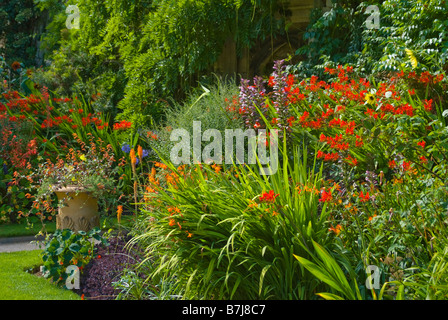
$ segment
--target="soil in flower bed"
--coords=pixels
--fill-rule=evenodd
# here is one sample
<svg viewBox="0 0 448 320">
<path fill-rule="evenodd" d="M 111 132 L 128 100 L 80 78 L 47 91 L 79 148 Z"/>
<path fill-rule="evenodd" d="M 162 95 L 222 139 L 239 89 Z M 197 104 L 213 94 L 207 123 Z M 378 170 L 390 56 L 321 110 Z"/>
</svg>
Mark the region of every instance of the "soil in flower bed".
<svg viewBox="0 0 448 320">
<path fill-rule="evenodd" d="M 114 288 L 113 283 L 119 281 L 124 269 L 129 268 L 141 261 L 141 257 L 137 248 L 133 247 L 126 247 L 126 243 L 129 241 L 130 237 L 121 235 L 108 238 L 109 245 L 96 244 L 95 256 L 85 267 L 81 274 L 80 283 L 80 289 L 75 290 L 79 295 L 83 295 L 84 299 L 95 300 L 112 300 L 116 298 L 120 291 Z"/>
</svg>

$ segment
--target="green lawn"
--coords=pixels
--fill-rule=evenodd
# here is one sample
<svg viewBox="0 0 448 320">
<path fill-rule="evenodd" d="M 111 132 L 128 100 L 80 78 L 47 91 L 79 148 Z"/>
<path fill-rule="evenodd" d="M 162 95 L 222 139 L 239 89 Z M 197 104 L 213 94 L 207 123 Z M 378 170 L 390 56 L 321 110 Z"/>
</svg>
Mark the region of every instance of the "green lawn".
<svg viewBox="0 0 448 320">
<path fill-rule="evenodd" d="M 0 224 L 0 238 L 8 237 L 12 237 L 25 236 L 35 235 L 42 229 L 42 225 L 39 223 L 35 223 L 31 226 L 29 226 L 25 223 L 17 223 L 13 224 L 9 223 L 7 224 Z M 56 227 L 55 222 L 51 222 L 46 224 L 46 228 L 47 232 L 51 233 L 55 231 Z"/>
<path fill-rule="evenodd" d="M 80 299 L 80 296 L 67 289 L 63 289 L 51 284 L 49 280 L 34 275 L 25 271 L 28 269 L 39 264 L 40 258 L 39 256 L 40 250 L 33 251 L 24 251 L 8 253 L 0 253 L 0 300 L 75 300 Z"/>
<path fill-rule="evenodd" d="M 25 271 L 39 265 L 41 261 L 39 256 L 40 250 L 34 251 L 24 251 L 8 253 L 0 253 L 0 300 L 72 300 L 81 299 L 78 295 L 69 290 L 63 289 L 51 284 L 49 280 L 37 276 Z M 24 222 L 20 224 L 0 224 L 0 238 L 9 237 L 36 235 L 41 229 L 41 223 L 35 223 L 32 228 L 28 228 Z M 117 228 L 118 224 L 115 217 L 105 219 L 101 219 L 101 226 L 104 231 L 110 228 Z M 120 228 L 132 223 L 134 216 L 123 216 L 122 224 Z M 49 223 L 46 230 L 51 233 L 55 231 L 55 223 Z"/>
<path fill-rule="evenodd" d="M 10 223 L 0 224 L 0 238 L 10 237 L 27 236 L 34 236 L 42 229 L 42 225 L 37 219 L 33 221 L 31 217 L 29 221 L 33 222 L 31 227 L 25 222 L 12 224 Z M 106 230 L 110 228 L 116 228 L 118 224 L 117 223 L 117 217 L 102 217 L 100 220 L 101 229 Z M 125 227 L 131 224 L 134 217 L 133 215 L 127 215 L 122 217 L 122 226 Z M 46 231 L 49 233 L 53 233 L 56 229 L 56 222 L 46 222 Z"/>
</svg>

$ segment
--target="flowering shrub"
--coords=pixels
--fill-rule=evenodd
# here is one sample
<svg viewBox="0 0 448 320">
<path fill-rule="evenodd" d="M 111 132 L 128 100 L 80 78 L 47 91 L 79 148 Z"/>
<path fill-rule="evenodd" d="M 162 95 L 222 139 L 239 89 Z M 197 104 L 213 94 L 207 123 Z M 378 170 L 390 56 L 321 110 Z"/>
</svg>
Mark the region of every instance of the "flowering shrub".
<svg viewBox="0 0 448 320">
<path fill-rule="evenodd" d="M 53 97 L 45 87 L 40 92 L 35 90 L 32 94 L 25 96 L 16 91 L 6 91 L 0 98 L 0 128 L 2 135 L 0 142 L 1 160 L 3 167 L 0 204 L 2 220 L 13 219 L 35 213 L 43 219 L 51 219 L 54 212 L 52 189 L 48 186 L 63 183 L 89 185 L 95 193 L 102 194 L 107 190 L 123 191 L 119 199 L 123 198 L 129 190 L 128 186 L 132 185 L 131 165 L 125 166 L 126 161 L 130 164 L 128 156 L 121 148 L 122 141 L 131 141 L 136 144 L 140 136 L 132 134 L 130 122 L 123 121 L 109 128 L 108 114 L 92 113 L 90 104 L 76 97 L 72 98 Z M 36 176 L 49 170 L 54 174 L 46 177 L 45 181 L 38 180 Z M 119 176 L 123 177 L 117 185 L 111 185 Z M 78 157 L 82 155 L 89 161 L 83 161 Z M 105 204 L 105 211 L 109 210 L 110 204 Z M 118 199 L 112 199 L 113 192 L 109 198 L 115 203 Z M 85 167 L 88 162 L 94 167 Z M 17 196 L 21 197 L 21 201 L 16 201 Z M 83 150 L 86 146 L 91 151 Z M 86 153 L 92 151 L 91 157 Z M 35 208 L 41 200 L 40 207 Z M 41 186 L 35 185 L 44 182 Z"/>
<path fill-rule="evenodd" d="M 305 143 L 309 150 L 324 167 L 324 177 L 335 180 L 337 187 L 333 190 L 321 190 L 320 201 L 331 207 L 328 231 L 340 239 L 340 245 L 332 246 L 333 254 L 341 260 L 343 248 L 350 251 L 348 266 L 354 266 L 344 271 L 353 275 L 360 287 L 359 297 L 366 298 L 364 268 L 369 264 L 376 264 L 383 273 L 384 285 L 392 288 L 387 292 L 393 297 L 397 297 L 397 286 L 409 296 L 422 298 L 422 292 L 411 286 L 404 288 L 398 281 L 421 279 L 415 270 L 425 270 L 435 254 L 432 248 L 443 246 L 443 237 L 446 227 L 448 201 L 446 155 L 448 146 L 443 142 L 448 136 L 445 117 L 447 113 L 437 95 L 433 96 L 432 86 L 447 87 L 443 74 L 400 72 L 377 84 L 355 76 L 351 67 L 326 68 L 325 72 L 334 76 L 336 80 L 329 83 L 313 77 L 299 81 L 282 67 L 282 62 L 277 62 L 273 75 L 265 83 L 256 78 L 253 86 L 241 88 L 239 111 L 243 116 L 256 122 L 246 122 L 247 127 L 265 127 L 282 129 L 286 133 L 287 145 L 293 148 L 298 144 Z M 314 266 L 299 258 L 313 273 L 322 261 L 314 258 Z M 386 263 L 390 257 L 399 257 L 399 263 Z M 430 294 L 445 295 L 440 287 Z M 347 298 L 353 296 L 341 289 L 340 293 Z M 372 292 L 369 298 L 378 298 L 379 292 Z M 263 119 L 261 123 L 254 120 Z"/>
<path fill-rule="evenodd" d="M 403 72 L 397 74 L 388 81 L 373 85 L 365 78 L 358 79 L 352 74 L 353 68 L 340 66 L 336 69 L 325 68 L 327 73 L 337 74 L 337 81 L 330 83 L 319 80 L 316 76 L 306 80 L 299 81 L 291 74 L 287 74 L 283 61 L 278 61 L 274 67 L 275 71 L 266 83 L 255 77 L 252 87 L 246 80 L 242 82 L 238 111 L 245 120 L 246 128 L 277 128 L 287 134 L 289 146 L 303 141 L 313 146 L 317 153 L 318 158 L 325 162 L 331 162 L 340 167 L 353 168 L 359 173 L 369 170 L 382 170 L 389 173 L 388 162 L 400 159 L 400 164 L 406 168 L 407 160 L 423 170 L 428 169 L 428 155 L 418 143 L 435 144 L 445 150 L 433 137 L 445 134 L 442 129 L 445 123 L 442 106 L 426 95 L 422 101 L 415 96 L 415 89 L 403 85 L 402 78 L 412 79 L 423 85 L 438 84 L 445 86 L 443 74 L 432 75 L 427 72 L 419 74 L 412 72 L 406 76 Z M 439 163 L 442 159 L 438 153 L 433 155 Z"/>
<path fill-rule="evenodd" d="M 444 252 L 448 202 L 446 155 L 448 134 L 445 118 L 446 113 L 429 90 L 409 87 L 409 76 L 423 87 L 434 84 L 445 86 L 444 76 L 425 73 L 405 75 L 401 72 L 378 84 L 363 78 L 357 78 L 350 67 L 327 68 L 326 72 L 336 76 L 336 80 L 328 83 L 315 77 L 300 80 L 286 72 L 282 62 L 277 62 L 273 76 L 264 81 L 257 77 L 253 86 L 243 80 L 239 100 L 233 99 L 226 109 L 233 116 L 242 116 L 246 128 L 280 129 L 283 133 L 282 162 L 278 174 L 260 178 L 256 166 L 205 165 L 173 167 L 168 163 L 158 164 L 152 170 L 143 197 L 141 225 L 135 228 L 136 239 L 147 246 L 152 259 L 159 263 L 153 277 L 162 275 L 174 283 L 175 293 L 187 298 L 276 298 L 280 299 L 315 298 L 315 293 L 326 299 L 344 298 L 353 299 L 424 299 L 427 295 L 446 298 L 446 271 L 433 288 L 420 289 L 425 277 L 436 277 L 435 272 L 442 272 L 435 265 L 446 260 Z M 370 289 L 366 286 L 368 265 L 379 267 L 382 289 Z M 299 145 L 304 147 L 305 153 L 296 152 Z M 314 159 L 313 165 L 307 166 L 308 158 Z"/>
</svg>

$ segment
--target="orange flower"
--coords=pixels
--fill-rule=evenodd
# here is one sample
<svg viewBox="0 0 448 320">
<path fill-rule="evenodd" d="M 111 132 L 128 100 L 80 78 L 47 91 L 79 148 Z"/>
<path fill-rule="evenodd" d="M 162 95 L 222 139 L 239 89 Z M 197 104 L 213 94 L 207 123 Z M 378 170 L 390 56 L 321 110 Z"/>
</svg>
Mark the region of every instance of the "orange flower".
<svg viewBox="0 0 448 320">
<path fill-rule="evenodd" d="M 168 212 L 173 213 L 171 214 L 178 213 L 178 214 L 182 212 L 181 211 L 179 208 L 175 207 L 169 207 L 168 210 Z"/>
<path fill-rule="evenodd" d="M 340 231 L 341 233 L 342 227 L 339 223 L 336 227 L 330 227 L 329 230 L 330 231 L 334 232 L 336 235 L 339 235 Z"/>
<path fill-rule="evenodd" d="M 133 148 L 130 150 L 130 154 L 131 164 L 134 169 L 137 161 L 137 160 L 134 149 Z"/>
<path fill-rule="evenodd" d="M 167 169 L 167 166 L 164 164 L 159 162 L 155 162 L 155 164 L 154 164 L 156 167 L 160 167 L 162 169 Z"/>
<path fill-rule="evenodd" d="M 174 219 L 170 219 L 169 222 L 169 226 L 174 226 L 176 223 Z"/>
<path fill-rule="evenodd" d="M 122 205 L 118 205 L 117 208 L 117 219 L 119 224 L 121 220 L 121 216 L 123 211 L 123 207 Z"/>
<path fill-rule="evenodd" d="M 15 71 L 21 68 L 21 64 L 19 62 L 15 61 L 14 61 L 11 66 L 11 68 Z"/>
<path fill-rule="evenodd" d="M 140 160 L 141 161 L 142 161 L 143 155 L 143 150 L 141 146 L 139 145 L 137 149 L 138 156 Z"/>
</svg>

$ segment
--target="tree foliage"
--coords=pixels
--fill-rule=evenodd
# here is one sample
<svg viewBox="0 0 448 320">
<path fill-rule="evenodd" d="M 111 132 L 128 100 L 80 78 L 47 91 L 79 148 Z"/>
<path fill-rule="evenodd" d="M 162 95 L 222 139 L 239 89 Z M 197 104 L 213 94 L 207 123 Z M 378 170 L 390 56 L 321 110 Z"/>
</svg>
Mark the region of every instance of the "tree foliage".
<svg viewBox="0 0 448 320">
<path fill-rule="evenodd" d="M 312 73 L 322 75 L 325 66 L 330 66 L 350 64 L 359 72 L 365 75 L 376 74 L 393 71 L 404 70 L 439 72 L 446 69 L 448 42 L 446 27 L 448 23 L 448 6 L 445 0 L 433 0 L 429 1 L 415 0 L 408 1 L 400 0 L 376 1 L 334 0 L 332 10 L 325 12 L 316 11 L 305 35 L 305 39 L 313 39 L 307 45 L 299 49 L 297 53 L 307 57 L 298 67 L 301 73 L 308 75 Z M 379 8 L 380 20 L 379 28 L 367 28 L 366 22 L 371 13 L 366 10 L 371 5 L 375 5 Z"/>
<path fill-rule="evenodd" d="M 35 63 L 36 47 L 29 44 L 35 42 L 34 34 L 37 30 L 39 16 L 39 12 L 34 7 L 32 0 L 0 0 L 0 55 L 3 55 L 9 63 L 16 61 L 20 62 L 26 65 L 34 65 Z"/>
<path fill-rule="evenodd" d="M 60 80 L 69 82 L 68 88 L 79 82 L 86 83 L 115 97 L 111 104 L 123 110 L 122 117 L 133 118 L 133 122 L 147 122 L 158 117 L 161 104 L 157 102 L 169 96 L 181 99 L 189 88 L 195 86 L 204 74 L 218 58 L 227 39 L 234 38 L 238 52 L 247 47 L 251 47 L 256 40 L 284 31 L 282 19 L 275 18 L 274 13 L 278 12 L 277 1 L 271 0 L 203 0 L 199 1 L 187 0 L 107 0 L 103 1 L 85 0 L 76 1 L 80 11 L 80 30 L 66 30 L 61 17 L 67 15 L 54 2 L 62 3 L 57 0 L 39 0 L 39 6 L 43 9 L 53 10 L 53 22 L 44 38 L 47 43 L 55 43 L 54 39 L 61 34 L 54 57 L 58 57 L 53 63 L 49 74 L 64 75 L 65 71 L 65 64 L 77 57 L 84 56 L 87 63 L 79 63 L 73 67 L 73 74 L 65 74 Z M 82 70 L 89 70 L 86 75 L 82 76 Z M 75 4 L 74 0 L 66 4 Z"/>
</svg>

